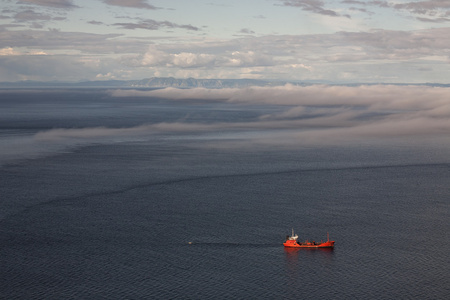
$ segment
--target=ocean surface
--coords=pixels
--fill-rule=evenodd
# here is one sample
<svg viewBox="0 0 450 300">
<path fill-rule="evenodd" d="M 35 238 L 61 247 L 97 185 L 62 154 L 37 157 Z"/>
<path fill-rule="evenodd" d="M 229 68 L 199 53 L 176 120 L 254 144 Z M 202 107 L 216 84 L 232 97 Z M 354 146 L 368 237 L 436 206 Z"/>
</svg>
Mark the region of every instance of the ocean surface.
<svg viewBox="0 0 450 300">
<path fill-rule="evenodd" d="M 278 135 L 279 128 L 240 130 L 244 124 L 271 113 L 284 111 L 285 106 L 237 104 L 223 101 L 174 101 L 153 97 L 114 97 L 108 89 L 59 89 L 55 90 L 2 90 L 0 98 L 0 299 L 296 299 L 311 298 L 334 299 L 450 299 L 450 149 L 448 138 L 394 139 L 381 142 L 370 140 L 338 144 L 254 144 L 247 142 L 256 136 Z M 328 232 L 336 244 L 333 250 L 284 249 L 282 243 L 293 227 L 301 240 L 325 240 Z M 211 130 L 196 130 L 199 125 L 219 124 Z M 220 124 L 235 124 L 234 130 L 222 129 Z"/>
</svg>

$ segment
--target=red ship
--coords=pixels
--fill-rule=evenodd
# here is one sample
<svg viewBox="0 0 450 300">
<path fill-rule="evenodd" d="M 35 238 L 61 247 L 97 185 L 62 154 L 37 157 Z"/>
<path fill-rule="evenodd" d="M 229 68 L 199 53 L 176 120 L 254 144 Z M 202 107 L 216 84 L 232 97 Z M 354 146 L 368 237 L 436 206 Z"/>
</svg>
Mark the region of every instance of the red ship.
<svg viewBox="0 0 450 300">
<path fill-rule="evenodd" d="M 329 235 L 327 232 L 327 241 L 325 242 L 321 241 L 320 243 L 314 241 L 310 242 L 307 240 L 304 242 L 297 242 L 298 237 L 295 233 L 294 235 L 294 231 L 292 228 L 292 235 L 290 236 L 286 236 L 286 241 L 282 244 L 286 247 L 297 248 L 333 248 L 334 246 L 335 241 L 330 241 L 329 239 Z"/>
</svg>

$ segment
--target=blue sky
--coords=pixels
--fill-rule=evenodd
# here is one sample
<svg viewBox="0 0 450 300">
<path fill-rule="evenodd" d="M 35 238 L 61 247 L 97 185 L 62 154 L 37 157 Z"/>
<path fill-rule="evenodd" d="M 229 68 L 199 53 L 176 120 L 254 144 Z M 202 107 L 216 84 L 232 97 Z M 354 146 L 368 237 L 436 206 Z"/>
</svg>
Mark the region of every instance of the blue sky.
<svg viewBox="0 0 450 300">
<path fill-rule="evenodd" d="M 225 1 L 205 0 L 23 0 L 8 0 L 0 2 L 0 81 L 40 80 L 78 81 L 82 80 L 137 79 L 159 76 L 206 78 L 246 78 L 284 80 L 312 80 L 332 82 L 437 83 L 448 83 L 450 76 L 450 0 L 415 1 L 409 0 L 385 1 L 327 0 L 229 0 Z"/>
</svg>

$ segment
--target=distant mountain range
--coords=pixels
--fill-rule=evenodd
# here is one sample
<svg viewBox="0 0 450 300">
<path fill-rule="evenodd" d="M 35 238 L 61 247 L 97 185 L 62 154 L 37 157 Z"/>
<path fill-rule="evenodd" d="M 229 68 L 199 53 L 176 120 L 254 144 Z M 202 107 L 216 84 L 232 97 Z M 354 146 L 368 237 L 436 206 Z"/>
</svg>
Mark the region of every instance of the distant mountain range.
<svg viewBox="0 0 450 300">
<path fill-rule="evenodd" d="M 154 77 L 140 80 L 117 80 L 95 81 L 71 82 L 62 82 L 56 81 L 48 82 L 30 81 L 8 82 L 0 82 L 0 88 L 56 88 L 60 87 L 75 88 L 164 88 L 168 87 L 181 88 L 195 88 L 199 87 L 208 88 L 240 88 L 254 86 L 281 86 L 287 84 L 300 85 L 323 84 L 334 84 L 330 82 L 320 81 L 278 81 L 247 79 L 197 79 L 191 78 L 183 79 L 179 79 L 171 77 Z M 423 85 L 450 87 L 450 84 L 443 84 L 425 83 Z M 362 83 L 357 83 L 353 84 L 338 84 L 340 85 L 355 86 L 364 84 Z M 375 83 L 379 85 L 384 83 Z"/>
</svg>

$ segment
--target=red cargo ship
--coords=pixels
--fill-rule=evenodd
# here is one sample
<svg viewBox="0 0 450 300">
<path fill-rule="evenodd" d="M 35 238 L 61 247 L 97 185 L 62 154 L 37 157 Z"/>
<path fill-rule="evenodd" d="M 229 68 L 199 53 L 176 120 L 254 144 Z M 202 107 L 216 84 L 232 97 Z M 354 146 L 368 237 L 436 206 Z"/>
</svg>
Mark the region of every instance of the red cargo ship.
<svg viewBox="0 0 450 300">
<path fill-rule="evenodd" d="M 297 248 L 333 248 L 334 246 L 335 241 L 330 241 L 329 239 L 329 235 L 327 232 L 327 241 L 325 242 L 321 241 L 320 243 L 314 241 L 310 242 L 307 240 L 304 242 L 297 242 L 298 237 L 295 233 L 294 235 L 294 231 L 292 228 L 292 235 L 290 236 L 286 236 L 286 241 L 282 244 L 286 247 Z"/>
</svg>

